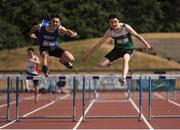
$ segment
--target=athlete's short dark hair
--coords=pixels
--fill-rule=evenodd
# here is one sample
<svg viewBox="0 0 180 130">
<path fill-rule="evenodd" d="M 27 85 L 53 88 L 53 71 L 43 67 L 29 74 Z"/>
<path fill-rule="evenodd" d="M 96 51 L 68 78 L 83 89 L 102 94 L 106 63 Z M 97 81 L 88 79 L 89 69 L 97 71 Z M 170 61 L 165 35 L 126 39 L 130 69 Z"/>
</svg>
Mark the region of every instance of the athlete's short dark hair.
<svg viewBox="0 0 180 130">
<path fill-rule="evenodd" d="M 108 21 L 111 19 L 115 18 L 119 18 L 118 17 L 116 14 L 112 14 L 108 16 Z"/>
<path fill-rule="evenodd" d="M 58 14 L 51 14 L 51 19 L 56 18 L 62 19 L 60 18 L 62 17 Z"/>
<path fill-rule="evenodd" d="M 34 52 L 34 48 L 31 47 L 27 49 L 28 53 L 30 51 Z"/>
</svg>

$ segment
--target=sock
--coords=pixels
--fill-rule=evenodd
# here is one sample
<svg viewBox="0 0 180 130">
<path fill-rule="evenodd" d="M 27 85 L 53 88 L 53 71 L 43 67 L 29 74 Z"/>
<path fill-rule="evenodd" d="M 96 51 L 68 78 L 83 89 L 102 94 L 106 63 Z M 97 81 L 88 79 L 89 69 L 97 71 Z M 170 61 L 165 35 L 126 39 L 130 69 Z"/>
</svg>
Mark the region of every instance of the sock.
<svg viewBox="0 0 180 130">
<path fill-rule="evenodd" d="M 43 65 L 42 68 L 43 73 L 47 73 L 48 69 L 49 68 L 45 65 Z"/>
</svg>

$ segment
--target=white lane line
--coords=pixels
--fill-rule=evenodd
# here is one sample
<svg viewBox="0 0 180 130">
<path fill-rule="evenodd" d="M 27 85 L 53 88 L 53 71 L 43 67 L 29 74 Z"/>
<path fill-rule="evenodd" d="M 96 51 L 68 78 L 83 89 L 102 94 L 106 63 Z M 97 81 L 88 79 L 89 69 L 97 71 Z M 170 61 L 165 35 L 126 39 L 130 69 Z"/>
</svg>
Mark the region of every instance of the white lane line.
<svg viewBox="0 0 180 130">
<path fill-rule="evenodd" d="M 23 116 L 23 117 L 27 117 L 27 116 L 36 112 L 51 105 L 55 103 L 57 101 L 53 101 L 45 105 L 30 112 L 24 115 Z M 12 121 L 0 127 L 0 129 L 4 128 L 14 123 L 15 122 L 17 121 L 15 120 Z M 67 96 L 68 98 L 70 94 L 68 94 L 64 95 L 64 96 L 59 98 L 59 100 L 62 100 L 67 98 Z"/>
<path fill-rule="evenodd" d="M 142 112 L 142 118 L 145 123 L 148 127 L 149 129 L 154 130 L 154 128 L 152 126 L 147 120 L 143 114 Z M 131 97 L 130 100 L 129 100 L 134 107 L 139 114 L 140 112 L 140 111 L 136 104 L 135 103 L 132 99 Z M 127 96 L 128 96 L 126 92 L 125 94 Z"/>
<path fill-rule="evenodd" d="M 154 129 L 151 125 L 147 120 L 143 114 L 142 113 L 142 118 L 145 123 L 148 127 L 149 129 L 154 130 Z M 130 101 L 138 113 L 140 113 L 140 110 L 139 109 L 133 100 L 130 98 Z"/>
<path fill-rule="evenodd" d="M 0 108 L 6 107 L 8 105 L 6 104 L 2 104 L 1 106 L 0 104 Z M 12 105 L 16 103 L 17 102 L 14 101 L 10 102 L 10 105 Z"/>
<path fill-rule="evenodd" d="M 21 100 L 18 101 L 20 102 L 24 100 L 31 100 L 35 97 L 34 96 L 30 96 L 25 98 Z M 5 104 L 0 105 L 0 108 L 8 106 L 7 105 L 7 103 Z M 16 103 L 16 101 L 12 101 L 11 103 L 10 101 L 10 105 L 12 105 Z M 38 95 L 38 96 L 39 97 L 41 94 Z"/>
<path fill-rule="evenodd" d="M 165 97 L 159 94 L 155 93 L 153 94 L 155 95 L 161 99 L 165 99 Z"/>
<path fill-rule="evenodd" d="M 55 103 L 56 101 L 57 100 L 50 102 L 50 103 L 43 106 L 37 109 L 33 110 L 33 111 L 28 113 L 22 116 L 25 117 L 26 117 L 36 112 L 49 106 Z M 63 100 L 70 96 L 70 94 L 66 94 L 68 95 L 64 95 L 64 96 L 59 98 L 58 100 Z"/>
<path fill-rule="evenodd" d="M 83 115 L 82 115 L 77 123 L 73 129 L 74 130 L 76 130 L 79 126 L 83 120 Z M 85 115 L 86 115 L 88 111 L 89 111 L 93 104 L 94 104 L 95 100 L 93 99 L 85 111 Z M 99 93 L 97 93 L 97 98 L 99 95 Z"/>
<path fill-rule="evenodd" d="M 180 107 L 180 104 L 169 99 L 168 100 L 169 102 L 179 107 Z M 154 93 L 154 95 L 155 95 L 161 99 L 165 99 L 167 98 L 157 93 Z"/>
<path fill-rule="evenodd" d="M 168 100 L 169 102 L 179 107 L 180 107 L 180 104 L 171 100 Z"/>
</svg>

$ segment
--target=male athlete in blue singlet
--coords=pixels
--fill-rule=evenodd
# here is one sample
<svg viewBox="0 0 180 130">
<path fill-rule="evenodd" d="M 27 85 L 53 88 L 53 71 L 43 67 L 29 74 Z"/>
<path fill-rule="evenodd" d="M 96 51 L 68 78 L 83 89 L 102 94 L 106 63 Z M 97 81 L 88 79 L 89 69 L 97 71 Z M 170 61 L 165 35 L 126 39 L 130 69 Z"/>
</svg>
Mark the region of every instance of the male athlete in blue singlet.
<svg viewBox="0 0 180 130">
<path fill-rule="evenodd" d="M 50 21 L 46 22 L 48 21 L 43 20 L 42 24 L 34 25 L 32 28 L 29 34 L 30 37 L 37 40 L 40 47 L 40 49 L 39 47 L 40 53 L 43 58 L 42 66 L 42 70 L 47 78 L 48 76 L 48 63 L 47 65 L 48 56 L 52 56 L 60 58 L 60 62 L 66 66 L 67 68 L 71 69 L 73 68 L 72 63 L 73 61 L 74 63 L 74 58 L 72 54 L 66 50 L 59 48 L 58 44 L 58 40 L 57 42 L 60 33 L 63 33 L 68 35 L 71 37 L 76 37 L 77 35 L 77 33 L 71 30 L 67 29 L 60 24 L 60 16 L 58 14 L 52 15 Z M 35 32 L 36 32 L 39 31 L 38 36 L 36 36 Z"/>
<path fill-rule="evenodd" d="M 148 51 L 149 51 L 151 47 L 148 43 L 148 42 L 144 40 L 144 38 L 137 33 L 130 25 L 122 23 L 119 22 L 119 20 L 116 15 L 113 14 L 108 17 L 108 19 L 110 27 L 105 33 L 101 40 L 89 51 L 84 55 L 82 60 L 85 61 L 91 56 L 93 52 L 97 50 L 109 37 L 112 37 L 114 40 L 114 48 L 102 59 L 99 64 L 100 67 L 109 67 L 113 62 L 114 61 L 121 57 L 123 58 L 123 69 L 122 76 L 120 79 L 121 84 L 124 85 L 126 81 L 126 77 L 128 73 L 129 67 L 129 61 L 133 52 L 133 42 L 131 36 L 131 35 L 135 37 L 139 40 L 145 45 L 145 49 Z"/>
</svg>

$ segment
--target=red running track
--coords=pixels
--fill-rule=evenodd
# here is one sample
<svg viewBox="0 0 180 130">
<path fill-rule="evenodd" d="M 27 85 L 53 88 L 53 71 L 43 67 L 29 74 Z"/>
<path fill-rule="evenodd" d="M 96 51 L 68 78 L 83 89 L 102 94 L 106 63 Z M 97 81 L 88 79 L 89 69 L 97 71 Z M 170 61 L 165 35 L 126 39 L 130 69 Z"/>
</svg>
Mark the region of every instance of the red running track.
<svg viewBox="0 0 180 130">
<path fill-rule="evenodd" d="M 152 118 L 150 122 L 148 120 L 148 93 L 143 92 L 143 117 L 141 121 L 138 120 L 138 118 L 102 118 L 94 119 L 86 118 L 85 122 L 82 119 L 82 97 L 81 93 L 77 93 L 76 106 L 76 122 L 73 122 L 72 119 L 21 119 L 20 121 L 16 121 L 15 119 L 16 114 L 15 109 L 15 94 L 12 98 L 11 109 L 11 121 L 8 122 L 4 119 L 0 119 L 0 128 L 3 129 L 151 129 L 180 129 L 180 118 Z M 34 103 L 33 96 L 32 94 L 20 94 L 20 116 L 51 116 L 72 115 L 72 94 L 69 95 L 65 94 L 57 94 L 58 101 L 54 102 L 55 95 L 44 94 L 40 94 L 38 103 Z M 86 115 L 108 115 L 112 116 L 123 115 L 138 115 L 138 108 L 139 104 L 138 99 L 138 93 L 134 93 L 135 98 L 129 102 L 93 102 L 92 100 L 88 100 L 86 95 Z M 172 104 L 172 102 L 168 102 L 165 98 L 167 94 L 161 93 L 153 93 L 152 112 L 153 115 L 163 114 L 180 115 L 180 100 L 175 100 L 176 105 Z M 127 99 L 126 93 L 114 92 L 100 92 L 97 98 L 99 101 L 103 99 L 110 100 L 118 100 L 116 99 L 122 100 Z M 6 114 L 6 106 L 2 105 L 6 103 L 3 102 L 1 100 L 0 109 L 1 116 Z"/>
</svg>

